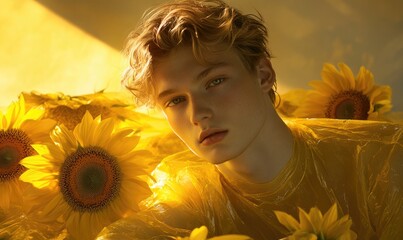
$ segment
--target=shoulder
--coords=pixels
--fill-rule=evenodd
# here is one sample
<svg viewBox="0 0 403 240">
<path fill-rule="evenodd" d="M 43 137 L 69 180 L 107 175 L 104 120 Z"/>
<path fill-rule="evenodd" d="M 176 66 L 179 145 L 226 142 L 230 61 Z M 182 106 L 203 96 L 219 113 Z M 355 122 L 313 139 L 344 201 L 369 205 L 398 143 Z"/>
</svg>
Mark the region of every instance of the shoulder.
<svg viewBox="0 0 403 240">
<path fill-rule="evenodd" d="M 393 182 L 398 185 L 402 185 L 403 157 L 403 132 L 402 125 L 398 123 L 370 121 L 346 120 L 324 119 L 290 119 L 285 121 L 296 137 L 297 142 L 309 151 L 311 161 L 310 164 L 318 171 L 317 174 L 326 175 L 330 178 L 342 181 L 346 179 L 360 181 L 358 180 L 368 179 L 365 184 L 372 185 L 376 183 L 381 178 L 388 182 Z"/>
<path fill-rule="evenodd" d="M 289 119 L 287 123 L 297 140 L 301 142 L 305 142 L 314 152 L 327 158 L 338 157 L 343 158 L 348 161 L 355 156 L 356 160 L 365 161 L 372 161 L 376 157 L 383 159 L 390 155 L 402 155 L 403 137 L 403 129 L 401 124 L 396 123 L 369 121 L 347 120 L 323 119 Z"/>
<path fill-rule="evenodd" d="M 391 184 L 395 186 L 402 186 L 403 173 L 403 129 L 401 124 L 388 122 L 324 119 L 290 119 L 287 123 L 290 128 L 299 139 L 299 141 L 304 143 L 312 154 L 312 163 L 317 171 L 322 168 L 318 174 L 325 175 L 332 179 L 337 180 L 338 184 L 346 180 L 351 181 L 361 182 L 368 187 L 379 185 L 381 182 Z"/>
<path fill-rule="evenodd" d="M 309 130 L 319 139 L 334 139 L 353 140 L 372 141 L 395 142 L 403 143 L 403 125 L 399 123 L 377 121 L 361 120 L 351 120 L 329 119 L 320 119 L 289 119 L 285 122 L 292 128 L 290 129 Z"/>
<path fill-rule="evenodd" d="M 292 131 L 309 132 L 315 138 L 321 141 L 341 141 L 362 142 L 369 141 L 384 143 L 398 143 L 402 144 L 403 140 L 403 125 L 399 123 L 385 122 L 378 121 L 356 120 L 321 119 L 287 119 L 285 121 Z"/>
<path fill-rule="evenodd" d="M 397 123 L 374 121 L 344 120 L 328 119 L 287 119 L 286 123 L 299 141 L 304 142 L 315 151 L 320 154 L 325 155 L 329 158 L 340 156 L 348 157 L 350 159 L 355 156 L 359 160 L 365 160 L 365 157 L 372 159 L 376 156 L 386 159 L 392 155 L 402 155 L 403 139 L 403 128 L 401 124 Z"/>
</svg>

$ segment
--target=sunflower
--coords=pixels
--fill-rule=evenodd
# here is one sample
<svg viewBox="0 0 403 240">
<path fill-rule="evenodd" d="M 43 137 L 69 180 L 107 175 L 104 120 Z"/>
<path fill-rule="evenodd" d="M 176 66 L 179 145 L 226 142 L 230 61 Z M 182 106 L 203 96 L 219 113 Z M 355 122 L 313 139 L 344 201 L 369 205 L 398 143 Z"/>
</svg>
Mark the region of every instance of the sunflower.
<svg viewBox="0 0 403 240">
<path fill-rule="evenodd" d="M 388 86 L 379 86 L 374 84 L 374 78 L 372 73 L 362 66 L 355 78 L 350 68 L 345 63 L 339 63 L 339 72 L 336 67 L 330 64 L 325 64 L 321 74 L 323 81 L 311 81 L 310 84 L 314 89 L 307 94 L 306 99 L 298 109 L 294 112 L 296 117 L 307 117 L 345 119 L 357 119 L 361 120 L 376 119 L 382 114 L 391 110 L 391 88 Z"/>
<path fill-rule="evenodd" d="M 176 240 L 250 240 L 251 238 L 244 235 L 227 235 L 219 236 L 207 239 L 208 231 L 207 227 L 203 226 L 199 227 L 201 228 L 195 228 L 191 233 L 189 237 L 183 237 L 185 238 L 177 237 Z"/>
<path fill-rule="evenodd" d="M 93 94 L 82 95 L 78 96 L 71 96 L 59 93 L 42 94 L 37 92 L 26 93 L 22 93 L 29 105 L 34 106 L 43 105 L 46 111 L 45 116 L 49 118 L 54 119 L 60 123 L 64 124 L 68 129 L 72 130 L 79 123 L 80 123 L 86 111 L 90 112 L 92 116 L 96 116 L 100 115 L 102 119 L 111 117 L 115 117 L 121 120 L 126 119 L 139 119 L 136 113 L 133 111 L 135 107 L 130 101 L 129 97 L 128 97 L 122 93 L 106 93 L 101 91 Z"/>
<path fill-rule="evenodd" d="M 35 150 L 31 146 L 30 144 L 50 142 L 49 132 L 54 128 L 55 124 L 53 120 L 46 119 L 41 119 L 44 113 L 43 110 L 36 108 L 26 109 L 24 98 L 21 96 L 18 101 L 13 103 L 8 107 L 5 115 L 0 111 L 0 190 L 1 194 L 0 199 L 0 209 L 9 209 L 11 202 L 16 203 L 22 201 L 22 190 L 26 187 L 25 183 L 20 181 L 19 177 L 26 169 L 20 163 L 21 160 L 29 156 L 36 154 Z"/>
<path fill-rule="evenodd" d="M 67 230 L 74 239 L 93 239 L 102 228 L 132 212 L 138 211 L 140 202 L 152 194 L 146 182 L 148 174 L 148 164 L 153 157 L 148 151 L 135 148 L 139 140 L 139 136 L 135 135 L 132 129 L 123 129 L 118 127 L 113 118 L 101 120 L 100 115 L 94 119 L 88 111 L 72 132 L 63 125 L 57 127 L 51 136 L 55 144 L 41 145 L 32 145 L 39 154 L 25 159 L 21 162 L 28 170 L 19 177 L 24 181 L 29 182 L 39 189 L 44 188 L 53 189 L 50 202 L 43 209 L 43 221 L 52 221 L 61 217 L 66 223 Z"/>
<path fill-rule="evenodd" d="M 164 118 L 158 113 L 150 111 L 150 109 L 140 109 L 132 104 L 132 99 L 122 93 L 108 93 L 101 91 L 97 93 L 77 96 L 71 96 L 60 93 L 41 94 L 37 92 L 26 93 L 22 93 L 29 105 L 34 106 L 43 106 L 45 109 L 45 116 L 55 120 L 64 125 L 71 130 L 80 122 L 83 117 L 85 112 L 88 111 L 93 116 L 101 115 L 101 119 L 111 117 L 122 120 L 121 124 L 129 128 L 137 129 L 142 132 L 142 138 L 139 144 L 141 147 L 146 148 L 154 154 L 159 155 L 159 159 L 187 148 L 183 143 L 172 131 Z"/>
<path fill-rule="evenodd" d="M 300 89 L 294 89 L 296 90 L 291 90 L 287 92 L 281 94 L 280 93 L 278 98 L 276 98 L 276 111 L 283 117 L 294 117 L 294 113 L 295 111 L 298 107 L 298 105 L 306 99 L 307 91 L 308 90 Z"/>
<path fill-rule="evenodd" d="M 290 215 L 280 211 L 275 211 L 275 214 L 280 223 L 286 227 L 293 234 L 283 239 L 288 240 L 308 239 L 317 240 L 335 239 L 336 240 L 355 240 L 358 236 L 350 229 L 352 222 L 348 215 L 346 215 L 339 219 L 337 213 L 337 205 L 335 203 L 323 216 L 318 208 L 310 208 L 309 214 L 299 207 L 299 222 Z"/>
</svg>

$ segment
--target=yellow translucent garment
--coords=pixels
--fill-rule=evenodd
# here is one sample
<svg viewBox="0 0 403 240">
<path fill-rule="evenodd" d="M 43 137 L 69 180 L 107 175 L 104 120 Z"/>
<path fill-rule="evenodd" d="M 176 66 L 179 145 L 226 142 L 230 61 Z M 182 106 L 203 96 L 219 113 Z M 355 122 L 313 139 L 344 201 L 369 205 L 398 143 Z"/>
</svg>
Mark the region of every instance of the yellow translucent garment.
<svg viewBox="0 0 403 240">
<path fill-rule="evenodd" d="M 401 125 L 392 123 L 367 121 L 319 119 L 289 119 L 285 121 L 292 131 L 295 139 L 294 154 L 280 174 L 271 183 L 255 184 L 221 174 L 214 165 L 201 160 L 188 151 L 172 155 L 163 160 L 155 172 L 156 182 L 153 187 L 154 195 L 145 201 L 142 210 L 135 215 L 118 221 L 105 229 L 100 235 L 104 239 L 164 239 L 170 236 L 184 236 L 189 234 L 192 229 L 205 225 L 209 230 L 209 236 L 238 233 L 244 234 L 257 239 L 278 239 L 290 233 L 276 219 L 273 210 L 285 211 L 298 219 L 298 207 L 308 210 L 316 206 L 324 213 L 334 203 L 338 204 L 339 217 L 348 213 L 353 220 L 352 230 L 356 232 L 359 239 L 402 239 L 403 235 L 402 189 L 403 181 L 403 142 Z"/>
</svg>

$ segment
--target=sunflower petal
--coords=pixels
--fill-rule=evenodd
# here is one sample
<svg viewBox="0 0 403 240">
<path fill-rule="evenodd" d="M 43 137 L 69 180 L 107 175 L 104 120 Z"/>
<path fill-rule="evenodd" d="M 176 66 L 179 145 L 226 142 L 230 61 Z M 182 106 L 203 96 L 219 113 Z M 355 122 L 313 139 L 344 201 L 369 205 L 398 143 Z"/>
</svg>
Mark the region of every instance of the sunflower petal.
<svg viewBox="0 0 403 240">
<path fill-rule="evenodd" d="M 347 231 L 342 235 L 338 238 L 340 239 L 345 240 L 355 240 L 357 239 L 357 235 L 354 231 L 350 230 L 348 231 Z"/>
<path fill-rule="evenodd" d="M 357 91 L 361 91 L 365 94 L 367 95 L 368 93 L 372 88 L 374 84 L 374 77 L 372 73 L 364 67 L 362 66 L 359 71 L 356 78 L 357 83 L 356 84 L 356 89 Z"/>
<path fill-rule="evenodd" d="M 109 118 L 104 120 L 99 124 L 95 134 L 94 133 L 95 140 L 94 138 L 95 144 L 93 144 L 102 147 L 107 147 L 106 144 L 107 140 L 108 139 L 103 136 L 111 136 L 113 130 L 115 125 L 114 119 L 113 118 Z"/>
<path fill-rule="evenodd" d="M 78 124 L 74 129 L 73 133 L 78 142 L 79 142 L 80 146 L 88 146 L 93 145 L 91 141 L 91 139 L 93 139 L 94 130 L 93 118 L 91 114 L 87 111 L 86 112 L 83 117 L 81 123 Z"/>
<path fill-rule="evenodd" d="M 202 226 L 199 228 L 197 228 L 192 231 L 190 235 L 190 239 L 193 240 L 206 240 L 208 232 L 208 230 L 206 226 Z"/>
<path fill-rule="evenodd" d="M 29 137 L 34 143 L 44 143 L 49 142 L 51 141 L 50 136 L 50 134 L 53 129 L 56 125 L 56 121 L 49 119 L 45 119 L 41 120 L 28 120 L 24 122 L 21 124 L 21 128 Z"/>
<path fill-rule="evenodd" d="M 338 204 L 334 203 L 329 210 L 325 213 L 323 217 L 322 230 L 325 231 L 336 221 L 338 216 L 337 215 L 337 205 Z"/>
<path fill-rule="evenodd" d="M 138 143 L 139 137 L 135 136 L 124 137 L 118 138 L 114 136 L 114 137 L 107 141 L 108 148 L 110 151 L 110 153 L 116 156 L 120 156 L 126 154 L 131 151 L 136 147 Z"/>
<path fill-rule="evenodd" d="M 20 161 L 20 164 L 24 166 L 28 169 L 38 170 L 42 171 L 43 169 L 47 169 L 51 167 L 48 160 L 40 155 L 34 155 L 25 158 Z"/>
<path fill-rule="evenodd" d="M 7 109 L 7 111 L 5 115 L 5 121 L 3 121 L 4 129 L 15 128 L 19 128 L 19 127 L 16 123 L 16 119 L 18 118 L 20 110 L 19 106 L 21 106 L 18 102 L 14 102 L 10 104 L 10 105 Z M 23 111 L 25 111 L 24 109 Z M 21 103 L 21 100 L 20 101 Z M 22 106 L 23 108 L 23 105 Z"/>
<path fill-rule="evenodd" d="M 337 92 L 348 89 L 348 85 L 345 83 L 347 82 L 339 72 L 333 65 L 329 64 L 324 64 L 321 74 L 322 80 L 323 78 L 324 83 L 328 84 L 329 86 L 333 88 L 333 90 Z"/>
<path fill-rule="evenodd" d="M 22 119 L 22 121 L 29 120 L 39 120 L 43 117 L 44 113 L 45 113 L 43 109 L 37 108 L 36 107 L 28 110 L 24 115 Z"/>
<path fill-rule="evenodd" d="M 134 194 L 131 196 L 130 197 L 134 205 L 136 205 L 151 195 L 152 193 L 148 185 L 148 184 L 143 181 L 137 180 L 132 180 L 130 181 L 125 181 L 124 186 L 122 183 L 122 191 L 126 191 L 126 193 L 132 193 L 135 189 L 136 194 Z"/>
<path fill-rule="evenodd" d="M 60 148 L 66 155 L 70 155 L 73 151 L 74 153 L 78 147 L 78 143 L 77 140 L 72 132 L 63 125 L 60 125 L 55 128 L 51 135 L 51 139 L 53 140 L 56 145 L 60 146 Z"/>
<path fill-rule="evenodd" d="M 314 232 L 314 227 L 308 214 L 303 209 L 299 208 L 299 214 L 300 226 L 301 230 L 303 230 L 309 232 Z"/>
<path fill-rule="evenodd" d="M 355 89 L 355 82 L 356 82 L 353 74 L 351 70 L 347 65 L 343 63 L 339 63 L 339 68 L 341 73 L 344 77 L 344 82 L 346 85 L 347 89 Z"/>
<path fill-rule="evenodd" d="M 309 217 L 313 227 L 315 233 L 319 233 L 321 230 L 323 218 L 322 214 L 319 210 L 319 209 L 315 207 L 316 208 L 311 208 L 309 213 Z"/>
<path fill-rule="evenodd" d="M 245 235 L 238 235 L 230 234 L 229 235 L 219 236 L 210 238 L 207 240 L 252 240 L 252 238 Z"/>
<path fill-rule="evenodd" d="M 65 203 L 63 198 L 61 194 L 55 194 L 53 198 L 46 204 L 43 210 L 43 218 L 47 219 L 49 221 L 54 221 L 64 214 L 67 213 L 67 203 Z"/>
<path fill-rule="evenodd" d="M 301 228 L 298 222 L 295 218 L 288 214 L 284 212 L 280 211 L 274 211 L 275 214 L 279 222 L 283 225 L 290 231 L 295 231 Z"/>
<path fill-rule="evenodd" d="M 322 81 L 316 80 L 312 80 L 314 81 L 310 81 L 308 84 L 316 90 L 316 93 L 329 97 L 332 95 L 337 93 L 337 91 L 329 85 L 325 83 Z"/>
<path fill-rule="evenodd" d="M 29 169 L 24 172 L 24 173 L 20 175 L 20 179 L 25 182 L 29 182 L 33 184 L 33 186 L 40 189 L 43 188 L 50 186 L 51 184 L 55 179 L 54 175 L 50 173 L 46 173 L 44 172 L 31 169 Z"/>
<path fill-rule="evenodd" d="M 343 235 L 347 232 L 350 231 L 350 228 L 352 224 L 352 222 L 348 215 L 345 215 L 340 219 L 332 224 L 328 229 L 326 232 L 326 237 L 330 239 L 336 239 Z"/>
<path fill-rule="evenodd" d="M 71 234 L 72 235 L 74 239 L 80 239 L 87 240 L 91 239 L 91 235 L 88 230 L 89 229 L 83 229 L 83 221 L 82 223 L 83 214 L 86 214 L 76 211 L 72 211 L 69 215 L 69 216 L 66 222 L 66 227 L 70 235 Z"/>
</svg>

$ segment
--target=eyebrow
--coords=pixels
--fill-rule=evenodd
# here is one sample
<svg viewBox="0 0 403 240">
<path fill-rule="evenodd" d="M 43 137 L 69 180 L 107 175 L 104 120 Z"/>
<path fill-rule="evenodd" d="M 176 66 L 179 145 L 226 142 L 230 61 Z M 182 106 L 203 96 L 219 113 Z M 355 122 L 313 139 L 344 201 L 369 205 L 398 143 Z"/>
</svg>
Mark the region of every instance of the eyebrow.
<svg viewBox="0 0 403 240">
<path fill-rule="evenodd" d="M 196 81 L 199 81 L 207 76 L 213 70 L 220 67 L 228 65 L 227 63 L 223 62 L 218 62 L 208 67 L 198 74 L 196 78 Z M 158 94 L 157 99 L 157 101 L 159 101 L 165 97 L 175 92 L 175 90 L 173 89 L 167 89 Z"/>
<path fill-rule="evenodd" d="M 200 73 L 198 75 L 196 78 L 197 81 L 199 81 L 207 76 L 208 76 L 209 73 L 213 70 L 220 67 L 228 65 L 227 63 L 223 62 L 219 62 L 217 63 L 216 63 L 210 66 L 205 69 Z"/>
</svg>

